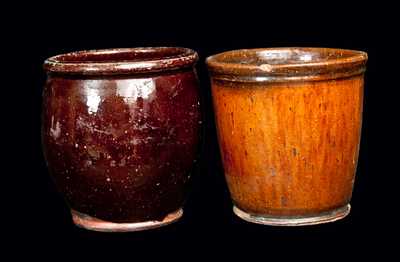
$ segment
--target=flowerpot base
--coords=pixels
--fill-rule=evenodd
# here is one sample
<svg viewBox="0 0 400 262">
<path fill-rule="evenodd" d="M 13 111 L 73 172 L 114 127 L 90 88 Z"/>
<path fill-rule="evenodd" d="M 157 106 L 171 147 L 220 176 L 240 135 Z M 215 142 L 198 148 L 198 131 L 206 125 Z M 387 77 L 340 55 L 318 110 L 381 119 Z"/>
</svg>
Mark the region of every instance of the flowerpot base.
<svg viewBox="0 0 400 262">
<path fill-rule="evenodd" d="M 172 223 L 178 221 L 182 217 L 183 213 L 183 208 L 168 214 L 163 220 L 159 221 L 154 220 L 150 221 L 130 223 L 116 223 L 102 220 L 79 212 L 74 210 L 71 210 L 73 221 L 78 227 L 84 228 L 89 230 L 105 232 L 129 232 L 147 230 L 164 226 Z"/>
<path fill-rule="evenodd" d="M 337 209 L 312 216 L 296 216 L 292 217 L 288 216 L 279 217 L 273 216 L 261 216 L 248 213 L 242 210 L 235 206 L 233 206 L 233 210 L 236 215 L 242 219 L 249 222 L 254 223 L 275 226 L 302 226 L 319 224 L 332 222 L 341 219 L 345 217 L 349 214 L 351 207 L 349 203 L 345 206 Z"/>
</svg>

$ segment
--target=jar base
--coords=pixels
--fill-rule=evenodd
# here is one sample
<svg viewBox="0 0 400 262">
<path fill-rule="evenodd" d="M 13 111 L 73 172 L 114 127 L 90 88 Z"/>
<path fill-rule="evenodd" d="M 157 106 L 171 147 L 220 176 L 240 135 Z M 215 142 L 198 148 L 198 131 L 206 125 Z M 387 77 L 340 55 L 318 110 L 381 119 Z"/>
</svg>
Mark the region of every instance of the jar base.
<svg viewBox="0 0 400 262">
<path fill-rule="evenodd" d="M 343 207 L 338 208 L 333 210 L 316 215 L 310 216 L 292 216 L 294 217 L 286 216 L 265 216 L 250 214 L 242 210 L 235 206 L 233 206 L 233 212 L 240 218 L 248 222 L 266 225 L 275 226 L 300 226 L 313 225 L 327 223 L 342 219 L 347 216 L 350 212 L 351 207 L 349 203 Z"/>
<path fill-rule="evenodd" d="M 72 218 L 75 225 L 88 230 L 104 232 L 130 232 L 147 230 L 165 226 L 172 223 L 178 221 L 182 217 L 183 213 L 183 208 L 168 214 L 163 220 L 159 221 L 156 220 L 140 222 L 128 223 L 118 223 L 106 221 L 84 214 L 72 209 L 71 210 Z"/>
</svg>

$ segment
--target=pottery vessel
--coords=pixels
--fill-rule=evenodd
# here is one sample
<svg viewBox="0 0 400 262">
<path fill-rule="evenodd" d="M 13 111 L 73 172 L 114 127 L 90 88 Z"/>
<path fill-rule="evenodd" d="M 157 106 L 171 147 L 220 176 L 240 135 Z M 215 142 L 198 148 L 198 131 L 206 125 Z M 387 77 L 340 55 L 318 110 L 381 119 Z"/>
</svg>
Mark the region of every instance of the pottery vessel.
<svg viewBox="0 0 400 262">
<path fill-rule="evenodd" d="M 201 121 L 198 79 L 194 67 L 198 57 L 195 51 L 185 48 L 161 47 L 159 48 L 137 48 L 82 51 L 59 55 L 45 60 L 44 67 L 47 73 L 47 81 L 43 90 L 42 138 L 45 156 L 51 176 L 71 209 L 74 224 L 87 229 L 102 231 L 132 231 L 148 229 L 172 223 L 181 217 L 188 181 L 198 154 Z"/>
<path fill-rule="evenodd" d="M 229 51 L 209 57 L 207 61 L 212 83 L 212 92 L 219 143 L 226 179 L 234 205 L 234 213 L 244 220 L 260 224 L 292 226 L 325 223 L 345 217 L 350 212 L 350 204 L 358 156 L 362 118 L 364 74 L 368 54 L 360 51 L 320 48 L 267 48 Z"/>
</svg>

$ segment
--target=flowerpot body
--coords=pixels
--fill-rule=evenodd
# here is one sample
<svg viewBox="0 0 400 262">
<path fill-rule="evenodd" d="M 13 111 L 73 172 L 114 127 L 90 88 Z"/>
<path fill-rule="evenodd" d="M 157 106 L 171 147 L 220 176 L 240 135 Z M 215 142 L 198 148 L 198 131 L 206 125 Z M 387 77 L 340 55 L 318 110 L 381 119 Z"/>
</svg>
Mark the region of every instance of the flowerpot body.
<svg viewBox="0 0 400 262">
<path fill-rule="evenodd" d="M 226 180 L 234 203 L 234 211 L 239 217 L 252 222 L 273 225 L 302 225 L 322 223 L 339 219 L 348 214 L 357 164 L 362 117 L 363 97 L 363 73 L 365 68 L 366 54 L 362 52 L 333 49 L 299 48 L 278 48 L 274 49 L 240 50 L 223 53 L 207 59 L 212 81 L 212 91 L 219 142 Z"/>
<path fill-rule="evenodd" d="M 75 52 L 47 59 L 44 66 L 49 75 L 43 92 L 42 135 L 45 156 L 51 174 L 58 188 L 65 198 L 71 209 L 74 221 L 78 225 L 88 229 L 103 231 L 135 231 L 161 226 L 177 220 L 181 215 L 188 180 L 197 156 L 201 121 L 198 82 L 194 66 L 198 55 L 192 50 L 181 48 L 134 48 Z"/>
</svg>

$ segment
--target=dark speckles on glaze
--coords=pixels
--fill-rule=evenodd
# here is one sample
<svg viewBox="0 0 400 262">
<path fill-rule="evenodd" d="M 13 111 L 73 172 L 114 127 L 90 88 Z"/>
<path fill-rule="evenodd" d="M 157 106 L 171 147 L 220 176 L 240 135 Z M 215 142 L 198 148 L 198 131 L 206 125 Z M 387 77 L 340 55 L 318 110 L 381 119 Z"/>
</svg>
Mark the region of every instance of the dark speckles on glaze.
<svg viewBox="0 0 400 262">
<path fill-rule="evenodd" d="M 97 51 L 74 53 L 70 55 L 63 55 L 47 60 L 45 67 L 49 73 L 43 96 L 43 140 L 45 156 L 51 173 L 58 187 L 73 210 L 107 221 L 131 223 L 152 220 L 161 220 L 168 214 L 182 208 L 187 181 L 198 149 L 200 126 L 200 110 L 198 81 L 193 67 L 197 59 L 196 52 L 186 49 L 147 49 L 148 61 L 141 49 L 123 49 L 122 53 L 113 58 L 111 53 L 104 56 Z M 162 56 L 172 55 L 169 62 L 162 60 Z M 129 70 L 119 69 L 124 62 Z M 161 59 L 159 63 L 155 62 L 155 58 Z M 123 62 L 114 61 L 122 58 Z M 86 61 L 89 56 L 92 60 Z"/>
</svg>

